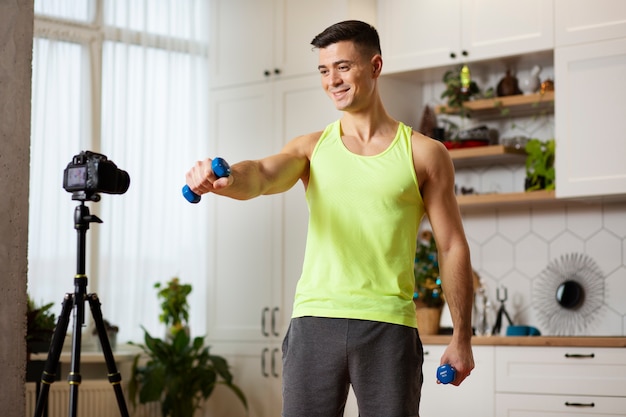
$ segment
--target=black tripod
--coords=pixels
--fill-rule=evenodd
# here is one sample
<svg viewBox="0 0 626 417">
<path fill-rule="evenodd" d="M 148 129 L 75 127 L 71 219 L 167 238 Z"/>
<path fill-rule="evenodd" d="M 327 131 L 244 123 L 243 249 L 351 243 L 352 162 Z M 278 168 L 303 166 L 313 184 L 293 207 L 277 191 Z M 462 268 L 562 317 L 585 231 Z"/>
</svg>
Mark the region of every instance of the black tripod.
<svg viewBox="0 0 626 417">
<path fill-rule="evenodd" d="M 74 194 L 72 199 L 81 201 L 74 211 L 75 228 L 77 232 L 78 249 L 77 264 L 77 272 L 74 279 L 74 293 L 67 293 L 64 298 L 61 311 L 51 343 L 41 380 L 42 388 L 38 396 L 35 413 L 35 417 L 41 417 L 47 404 L 50 386 L 55 380 L 55 374 L 59 360 L 68 326 L 71 309 L 75 308 L 74 329 L 72 340 L 71 363 L 68 381 L 70 386 L 69 417 L 76 417 L 78 401 L 78 389 L 81 382 L 80 365 L 81 341 L 81 331 L 84 324 L 85 308 L 85 301 L 89 302 L 90 307 L 104 355 L 108 372 L 108 378 L 114 389 L 121 416 L 129 417 L 121 385 L 121 376 L 117 369 L 103 319 L 99 299 L 95 293 L 87 294 L 87 277 L 85 272 L 86 234 L 90 223 L 103 223 L 98 217 L 90 214 L 89 209 L 85 204 L 85 200 L 98 201 L 100 197 L 96 194 L 90 195 L 80 192 Z"/>
</svg>

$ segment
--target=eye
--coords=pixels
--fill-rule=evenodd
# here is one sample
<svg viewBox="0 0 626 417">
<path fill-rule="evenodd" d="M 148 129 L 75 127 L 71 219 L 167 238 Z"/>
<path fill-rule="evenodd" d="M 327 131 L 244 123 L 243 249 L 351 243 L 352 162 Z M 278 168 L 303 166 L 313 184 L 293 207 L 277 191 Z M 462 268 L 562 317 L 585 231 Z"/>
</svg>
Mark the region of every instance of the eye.
<svg viewBox="0 0 626 417">
<path fill-rule="evenodd" d="M 329 73 L 328 69 L 322 68 L 320 68 L 319 71 L 321 75 L 327 75 Z"/>
<path fill-rule="evenodd" d="M 338 65 L 338 70 L 341 71 L 347 71 L 351 68 L 347 65 L 340 65 L 339 67 Z"/>
</svg>

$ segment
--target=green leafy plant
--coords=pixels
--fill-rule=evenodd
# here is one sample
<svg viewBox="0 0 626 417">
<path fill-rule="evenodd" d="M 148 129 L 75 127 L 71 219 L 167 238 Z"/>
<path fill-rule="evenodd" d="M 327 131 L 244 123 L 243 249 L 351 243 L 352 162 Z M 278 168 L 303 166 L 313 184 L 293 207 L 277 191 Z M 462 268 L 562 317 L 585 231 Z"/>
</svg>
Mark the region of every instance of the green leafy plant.
<svg viewBox="0 0 626 417">
<path fill-rule="evenodd" d="M 546 141 L 542 141 L 538 139 L 531 139 L 526 144 L 525 149 L 527 154 L 526 163 L 526 182 L 525 187 L 527 191 L 540 190 L 542 189 L 551 190 L 555 189 L 555 170 L 554 166 L 555 154 L 555 140 L 551 139 Z"/>
<path fill-rule="evenodd" d="M 164 339 L 155 338 L 144 328 L 144 344 L 135 344 L 144 352 L 135 357 L 132 367 L 132 373 L 129 385 L 129 395 L 134 406 L 138 399 L 141 404 L 157 401 L 161 402 L 162 417 L 190 417 L 213 392 L 217 384 L 222 384 L 231 389 L 247 410 L 246 396 L 234 382 L 226 359 L 220 356 L 211 354 L 209 347 L 204 345 L 205 336 L 192 338 L 187 331 L 179 331 L 188 328 L 189 308 L 187 297 L 191 292 L 192 288 L 190 284 L 181 284 L 178 278 L 173 278 L 163 288 L 158 283 L 154 288 L 162 288 L 158 293 L 158 297 L 162 299 L 160 319 L 164 324 L 176 326 L 177 330 L 172 332 Z"/>
<path fill-rule="evenodd" d="M 56 321 L 55 314 L 48 311 L 55 305 L 53 303 L 37 306 L 30 296 L 27 299 L 27 332 L 26 339 L 28 352 L 36 352 L 47 351 L 56 325 Z"/>
<path fill-rule="evenodd" d="M 414 265 L 415 287 L 414 299 L 418 302 L 430 307 L 441 307 L 444 303 L 443 293 L 440 276 L 436 244 L 434 237 L 431 231 L 423 231 L 420 236 L 417 242 Z"/>
<path fill-rule="evenodd" d="M 197 337 L 192 340 L 186 332 L 178 331 L 171 340 L 163 340 L 152 337 L 144 328 L 145 338 L 145 345 L 139 345 L 148 359 L 145 365 L 139 365 L 140 355 L 136 355 L 132 368 L 132 375 L 129 384 L 129 394 L 135 406 L 137 396 L 141 404 L 157 401 L 161 402 L 162 417 L 192 417 L 195 411 L 200 408 L 203 401 L 209 398 L 218 384 L 223 384 L 232 390 L 247 410 L 246 397 L 238 386 L 234 384 L 232 375 L 227 362 L 224 358 L 210 353 L 210 348 L 204 345 L 204 337 Z"/>
<path fill-rule="evenodd" d="M 462 74 L 463 64 L 456 67 L 445 72 L 443 78 L 446 87 L 440 97 L 447 100 L 447 104 L 449 109 L 459 113 L 463 118 L 468 116 L 463 106 L 463 103 L 470 100 L 474 96 L 479 94 L 480 90 L 475 81 L 471 80 L 468 82 L 462 80 Z"/>
<path fill-rule="evenodd" d="M 189 318 L 189 306 L 187 300 L 187 296 L 192 292 L 192 286 L 188 284 L 182 284 L 178 277 L 174 277 L 164 285 L 157 283 L 153 286 L 159 290 L 157 295 L 161 301 L 161 307 L 162 311 L 159 317 L 160 321 L 170 327 L 172 335 L 184 328 L 183 323 L 187 323 Z"/>
</svg>

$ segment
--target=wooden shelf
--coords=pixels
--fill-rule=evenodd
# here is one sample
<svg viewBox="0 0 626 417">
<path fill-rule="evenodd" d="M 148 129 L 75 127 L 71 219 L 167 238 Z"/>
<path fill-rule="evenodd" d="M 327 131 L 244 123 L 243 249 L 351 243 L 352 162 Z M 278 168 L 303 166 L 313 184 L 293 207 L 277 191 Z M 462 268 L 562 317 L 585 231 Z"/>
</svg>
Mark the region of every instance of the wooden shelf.
<svg viewBox="0 0 626 417">
<path fill-rule="evenodd" d="M 514 115 L 535 114 L 539 111 L 546 111 L 553 112 L 554 92 L 549 92 L 525 95 L 506 96 L 475 100 L 465 102 L 463 106 L 473 115 L 478 115 L 481 117 L 500 117 L 513 114 Z M 459 109 L 452 109 L 445 106 L 437 106 L 435 110 L 436 114 L 457 114 Z M 510 112 L 502 112 L 507 108 Z"/>
<path fill-rule="evenodd" d="M 519 149 L 502 145 L 493 145 L 489 146 L 485 146 L 466 148 L 453 149 L 449 150 L 450 156 L 456 168 L 460 168 L 490 164 L 507 164 L 524 162 L 526 157 L 526 153 L 524 149 Z"/>
<path fill-rule="evenodd" d="M 520 206 L 531 206 L 552 204 L 556 202 L 555 194 L 555 190 L 542 190 L 537 191 L 514 193 L 499 193 L 471 195 L 460 195 L 456 197 L 460 208 L 464 211 L 489 207 L 503 207 L 511 205 Z"/>
</svg>

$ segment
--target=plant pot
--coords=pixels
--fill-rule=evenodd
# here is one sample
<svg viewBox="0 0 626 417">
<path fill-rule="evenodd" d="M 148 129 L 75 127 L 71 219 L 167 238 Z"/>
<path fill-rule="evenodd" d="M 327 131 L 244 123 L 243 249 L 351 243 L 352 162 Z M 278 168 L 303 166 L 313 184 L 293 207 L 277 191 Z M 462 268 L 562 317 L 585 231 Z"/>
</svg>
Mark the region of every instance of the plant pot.
<svg viewBox="0 0 626 417">
<path fill-rule="evenodd" d="M 422 303 L 415 302 L 416 308 L 416 315 L 418 330 L 420 335 L 435 335 L 439 333 L 440 325 L 440 321 L 443 307 L 429 307 Z"/>
</svg>

